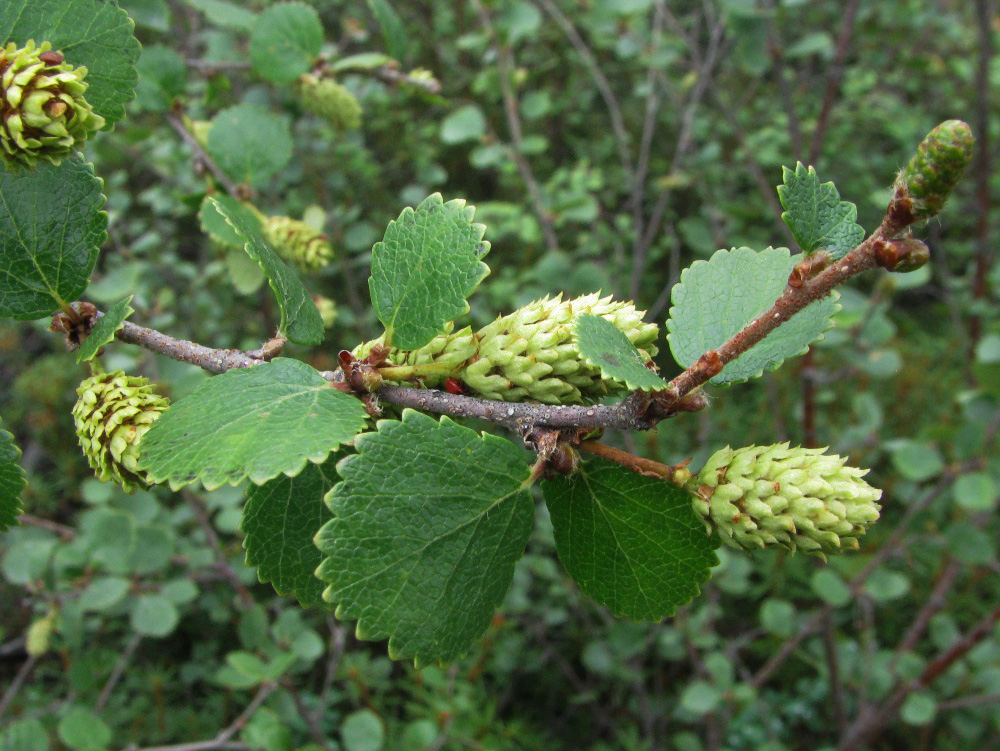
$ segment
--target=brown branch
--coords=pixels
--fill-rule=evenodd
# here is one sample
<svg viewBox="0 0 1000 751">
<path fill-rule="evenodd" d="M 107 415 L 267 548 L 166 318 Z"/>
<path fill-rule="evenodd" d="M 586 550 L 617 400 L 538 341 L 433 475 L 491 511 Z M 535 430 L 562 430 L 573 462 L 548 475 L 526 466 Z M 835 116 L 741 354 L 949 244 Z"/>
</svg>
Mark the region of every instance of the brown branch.
<svg viewBox="0 0 1000 751">
<path fill-rule="evenodd" d="M 111 695 L 124 673 L 124 671 L 143 638 L 141 634 L 134 634 L 130 639 L 115 665 L 107 681 L 102 689 L 95 707 L 98 712 L 101 712 L 105 707 L 110 699 Z"/>
<path fill-rule="evenodd" d="M 242 350 L 230 349 L 216 349 L 166 335 L 152 329 L 147 328 L 125 321 L 121 330 L 116 333 L 116 338 L 124 342 L 136 345 L 176 360 L 193 364 L 215 374 L 221 373 L 233 368 L 244 368 L 261 364 L 265 361 Z"/>
<path fill-rule="evenodd" d="M 35 527 L 56 533 L 64 540 L 71 540 L 75 538 L 77 533 L 73 528 L 48 520 L 24 513 L 18 516 L 18 522 L 23 525 Z"/>
<path fill-rule="evenodd" d="M 195 517 L 202 529 L 210 546 L 215 554 L 217 567 L 236 590 L 245 606 L 251 606 L 254 602 L 252 595 L 229 562 L 227 558 L 204 505 L 196 495 L 188 490 L 181 493 L 192 509 Z"/>
<path fill-rule="evenodd" d="M 964 656 L 977 644 L 989 635 L 1000 618 L 1000 606 L 993 610 L 964 635 L 960 637 L 949 647 L 938 654 L 915 680 L 897 683 L 888 698 L 877 710 L 862 714 L 842 737 L 838 746 L 838 751 L 846 751 L 862 747 L 877 736 L 884 727 L 892 721 L 907 696 L 928 686 L 932 683 L 953 664 Z"/>
<path fill-rule="evenodd" d="M 9 708 L 15 696 L 19 691 L 33 668 L 38 661 L 38 657 L 31 654 L 18 670 L 14 678 L 9 685 L 6 691 L 0 699 L 0 717 L 1 719 Z"/>
<path fill-rule="evenodd" d="M 649 476 L 656 476 L 669 481 L 673 481 L 675 467 L 637 456 L 628 452 L 594 441 L 584 441 L 579 444 L 580 450 L 616 462 L 637 473 Z"/>
</svg>

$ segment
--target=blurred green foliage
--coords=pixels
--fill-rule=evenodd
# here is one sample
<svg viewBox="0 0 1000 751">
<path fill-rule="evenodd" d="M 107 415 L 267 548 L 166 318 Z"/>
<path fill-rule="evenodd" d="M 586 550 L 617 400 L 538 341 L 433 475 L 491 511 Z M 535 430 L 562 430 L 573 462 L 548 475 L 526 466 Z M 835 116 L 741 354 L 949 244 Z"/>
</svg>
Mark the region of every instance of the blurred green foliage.
<svg viewBox="0 0 1000 751">
<path fill-rule="evenodd" d="M 711 408 L 621 441 L 660 462 L 701 461 L 721 445 L 807 440 L 806 411 L 818 441 L 872 469 L 872 483 L 885 489 L 882 518 L 859 552 L 828 561 L 764 552 L 748 557 L 727 550 L 700 598 L 660 625 L 619 621 L 578 593 L 559 566 L 544 509 L 509 596 L 482 644 L 456 666 L 417 669 L 388 661 L 382 644 L 361 644 L 327 612 L 300 609 L 241 564 L 241 490 L 122 493 L 93 479 L 75 443 L 70 412 L 83 371 L 43 325 L 0 322 L 0 413 L 25 452 L 27 523 L 0 536 L 0 749 L 15 751 L 126 749 L 217 738 L 268 751 L 464 749 L 634 749 L 768 751 L 839 748 L 870 712 L 896 704 L 858 749 L 981 749 L 999 731 L 1000 651 L 997 626 L 926 685 L 919 682 L 939 655 L 996 611 L 1000 400 L 999 266 L 982 265 L 982 220 L 994 239 L 998 222 L 975 207 L 976 174 L 969 174 L 940 218 L 919 232 L 932 247 L 933 264 L 909 275 L 874 273 L 843 291 L 836 324 L 813 354 L 755 382 L 712 391 Z M 261 210 L 296 217 L 318 212 L 338 257 L 308 285 L 337 304 L 338 315 L 323 347 L 290 349 L 318 368 L 334 367 L 337 353 L 379 333 L 365 285 L 372 246 L 389 220 L 433 191 L 470 200 L 489 229 L 491 272 L 468 315 L 478 325 L 546 293 L 603 291 L 635 300 L 661 323 L 680 269 L 722 247 L 790 245 L 775 191 L 783 166 L 802 159 L 858 206 L 859 223 L 870 231 L 882 216 L 893 177 L 931 125 L 987 107 L 991 143 L 1000 138 L 997 103 L 977 87 L 978 51 L 985 35 L 976 11 L 986 0 L 898 0 L 858 3 L 745 0 L 665 3 L 654 0 L 502 0 L 459 3 L 315 0 L 330 60 L 382 50 L 401 59 L 398 69 L 347 69 L 336 78 L 362 102 L 362 129 L 343 133 L 305 112 L 291 85 L 271 85 L 250 31 L 265 2 L 123 0 L 144 46 L 139 89 L 125 122 L 87 147 L 109 199 L 110 235 L 87 297 L 104 309 L 128 294 L 143 324 L 212 346 L 256 348 L 274 331 L 278 314 L 265 286 L 203 233 L 197 215 L 212 179 L 167 121 L 171 111 L 212 124 L 207 145 L 233 181 L 252 180 Z M 108 346 L 105 365 L 151 376 L 175 399 L 206 377 L 194 368 L 123 346 Z M 243 112 L 270 130 L 252 155 L 231 147 L 225 124 Z M 441 91 L 400 83 L 393 75 L 418 67 L 433 71 Z M 987 89 L 1000 90 L 996 58 L 988 66 Z M 1000 195 L 996 171 L 980 182 Z"/>
</svg>

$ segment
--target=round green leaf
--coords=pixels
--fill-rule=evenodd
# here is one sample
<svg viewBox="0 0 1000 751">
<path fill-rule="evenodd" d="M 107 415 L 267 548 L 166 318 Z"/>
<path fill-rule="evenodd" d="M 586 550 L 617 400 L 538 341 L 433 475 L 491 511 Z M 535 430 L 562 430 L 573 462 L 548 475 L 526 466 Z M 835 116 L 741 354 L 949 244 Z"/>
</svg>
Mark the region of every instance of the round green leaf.
<svg viewBox="0 0 1000 751">
<path fill-rule="evenodd" d="M 960 476 L 955 483 L 952 492 L 957 504 L 971 511 L 987 511 L 993 508 L 1000 493 L 992 477 L 984 472 L 974 472 Z"/>
<path fill-rule="evenodd" d="M 91 581 L 81 594 L 78 603 L 85 610 L 99 611 L 107 609 L 119 603 L 125 596 L 129 589 L 129 581 L 123 578 L 115 577 L 101 577 Z"/>
<path fill-rule="evenodd" d="M 94 176 L 93 168 L 77 154 L 56 166 L 45 163 L 26 173 L 16 174 L 8 170 L 0 171 L 0 256 L 4 261 L 0 275 L 0 315 L 20 320 L 40 319 L 77 298 L 84 292 L 97 259 L 99 248 L 107 237 L 107 214 L 100 210 L 106 201 L 102 193 L 102 181 Z"/>
<path fill-rule="evenodd" d="M 185 0 L 186 4 L 202 12 L 211 23 L 220 27 L 249 32 L 253 28 L 256 17 L 254 13 L 238 4 L 224 0 Z"/>
<path fill-rule="evenodd" d="M 266 79 L 276 84 L 288 84 L 309 70 L 320 51 L 323 43 L 323 30 L 318 14 L 312 7 L 300 2 L 287 2 L 269 7 L 257 17 L 250 39 L 250 58 L 255 71 Z"/>
<path fill-rule="evenodd" d="M 716 349 L 767 310 L 784 291 L 789 274 L 800 257 L 792 257 L 787 248 L 767 248 L 759 252 L 743 247 L 730 250 L 718 250 L 708 261 L 697 261 L 682 273 L 680 282 L 672 288 L 668 339 L 674 359 L 683 367 L 688 367 L 707 351 Z M 839 309 L 838 294 L 834 293 L 811 304 L 735 360 L 727 364 L 720 373 L 711 379 L 712 384 L 727 385 L 758 377 L 766 370 L 774 370 L 785 360 L 805 353 L 811 344 L 819 340 L 832 324 L 830 317 Z"/>
<path fill-rule="evenodd" d="M 357 638 L 372 640 L 389 638 L 389 655 L 395 659 L 414 658 L 418 664 L 451 661 L 464 654 L 484 632 L 512 582 L 515 563 L 523 554 L 534 520 L 534 505 L 528 488 L 530 471 L 521 450 L 505 439 L 473 431 L 445 417 L 439 421 L 408 408 L 400 421 L 381 420 L 377 432 L 363 434 L 354 441 L 358 454 L 343 459 L 336 469 L 342 479 L 326 497 L 334 517 L 319 531 L 315 542 L 326 557 L 315 574 L 329 585 L 323 597 L 337 607 L 337 618 L 358 620 Z"/>
<path fill-rule="evenodd" d="M 131 621 L 132 628 L 139 634 L 155 637 L 161 637 L 169 635 L 176 627 L 179 621 L 179 614 L 173 602 L 161 594 L 144 595 L 136 600 L 132 610 Z"/>
<path fill-rule="evenodd" d="M 384 745 L 385 737 L 384 729 L 381 721 L 375 713 L 367 709 L 354 712 L 346 717 L 341 727 L 341 738 L 346 751 L 380 751 Z"/>
<path fill-rule="evenodd" d="M 261 185 L 284 167 L 291 157 L 293 144 L 289 127 L 285 119 L 257 105 L 245 103 L 223 110 L 213 120 L 208 133 L 207 151 L 225 173 L 234 180 L 256 186 Z"/>
<path fill-rule="evenodd" d="M 69 747 L 75 751 L 106 751 L 112 738 L 111 730 L 103 720 L 88 710 L 82 707 L 72 707 L 58 724 L 58 734 L 61 740 Z"/>
<path fill-rule="evenodd" d="M 486 132 L 486 120 L 481 110 L 476 105 L 466 105 L 454 111 L 441 122 L 440 135 L 442 141 L 447 144 L 455 144 L 480 139 Z"/>
<path fill-rule="evenodd" d="M 937 703 L 932 696 L 924 692 L 914 692 L 907 697 L 900 709 L 900 715 L 904 722 L 911 725 L 921 726 L 929 724 L 933 719 L 937 711 Z"/>
<path fill-rule="evenodd" d="M 21 46 L 30 39 L 51 41 L 53 49 L 63 53 L 67 62 L 88 68 L 86 98 L 96 113 L 106 119 L 108 128 L 125 116 L 124 105 L 132 99 L 138 76 L 135 65 L 140 53 L 140 44 L 133 34 L 134 23 L 116 3 L 99 0 L 0 0 L 0 40 L 17 42 Z"/>
<path fill-rule="evenodd" d="M 940 473 L 944 467 L 944 461 L 939 451 L 930 445 L 913 441 L 905 441 L 893 450 L 892 457 L 893 465 L 898 473 L 907 479 L 916 482 L 921 482 L 929 479 Z"/>
<path fill-rule="evenodd" d="M 715 551 L 718 542 L 707 535 L 703 523 L 696 517 L 689 493 L 663 480 L 638 475 L 608 460 L 594 460 L 584 463 L 575 474 L 546 480 L 542 487 L 552 520 L 558 557 L 582 590 L 616 614 L 639 620 L 659 620 L 699 594 L 699 584 L 709 579 L 711 568 L 719 563 Z"/>
<path fill-rule="evenodd" d="M 786 638 L 792 635 L 796 629 L 796 611 L 793 604 L 785 600 L 770 598 L 763 603 L 760 612 L 760 618 L 761 624 L 769 633 Z"/>
<path fill-rule="evenodd" d="M 863 587 L 865 592 L 874 599 L 881 602 L 887 602 L 904 596 L 909 590 L 910 586 L 909 579 L 903 574 L 883 568 L 879 568 L 874 571 L 865 582 Z"/>
<path fill-rule="evenodd" d="M 838 607 L 845 605 L 850 601 L 851 597 L 850 589 L 841 577 L 835 572 L 827 567 L 815 572 L 811 579 L 811 586 L 814 592 L 823 600 L 829 604 Z"/>
<path fill-rule="evenodd" d="M 315 370 L 301 361 L 277 357 L 273 362 L 244 369 L 233 369 L 205 381 L 165 412 L 143 438 L 141 462 L 154 483 L 168 481 L 175 490 L 199 479 L 208 490 L 249 479 L 258 485 L 282 474 L 295 477 L 308 462 L 323 463 L 331 451 L 350 440 L 365 427 L 367 414 L 359 399 L 335 389 Z"/>
<path fill-rule="evenodd" d="M 165 112 L 171 108 L 175 99 L 184 92 L 186 84 L 186 65 L 184 60 L 174 49 L 161 45 L 152 45 L 143 49 L 137 67 L 139 74 L 139 81 L 136 90 L 138 104 L 145 110 L 153 112 Z"/>
<path fill-rule="evenodd" d="M 688 711 L 699 715 L 703 715 L 713 710 L 718 705 L 721 698 L 718 690 L 710 684 L 704 681 L 694 681 L 685 688 L 681 695 L 680 702 L 682 707 Z"/>
</svg>

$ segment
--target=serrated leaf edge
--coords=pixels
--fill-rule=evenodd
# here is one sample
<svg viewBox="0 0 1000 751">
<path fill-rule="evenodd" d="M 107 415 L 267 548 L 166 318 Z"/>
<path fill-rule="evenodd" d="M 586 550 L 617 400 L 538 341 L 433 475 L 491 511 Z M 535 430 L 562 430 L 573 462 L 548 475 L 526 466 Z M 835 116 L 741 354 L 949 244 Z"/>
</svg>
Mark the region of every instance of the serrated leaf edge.
<svg viewBox="0 0 1000 751">
<path fill-rule="evenodd" d="M 864 237 L 864 228 L 857 223 L 857 204 L 842 198 L 833 180 L 821 184 L 818 174 L 812 164 L 807 167 L 800 161 L 796 161 L 795 171 L 786 166 L 782 166 L 782 184 L 776 187 L 780 203 L 785 210 L 780 216 L 795 238 L 796 242 L 802 243 L 789 221 L 792 212 L 785 202 L 788 191 L 788 180 L 790 176 L 797 177 L 815 177 L 819 188 L 830 187 L 841 205 L 845 204 L 849 206 L 851 211 L 848 213 L 847 220 L 862 231 L 862 237 Z M 834 260 L 838 260 L 849 252 L 851 247 L 839 253 L 830 253 Z M 802 249 L 806 255 L 820 249 L 830 251 L 830 249 L 817 247 L 807 248 L 803 246 Z"/>
<path fill-rule="evenodd" d="M 4 429 L 0 422 L 0 436 L 7 438 L 15 454 L 13 464 L 17 469 L 17 473 L 20 479 L 20 488 L 16 490 L 14 511 L 15 525 L 17 522 L 17 516 L 23 512 L 23 501 L 21 495 L 28 485 L 27 474 L 20 462 L 24 454 L 16 442 L 15 437 L 11 432 Z M 4 525 L 2 519 L 0 519 L 0 535 L 11 527 Z"/>
<path fill-rule="evenodd" d="M 129 295 L 112 306 L 111 310 L 124 302 L 125 312 L 124 316 L 110 332 L 106 332 L 111 336 L 98 345 L 90 357 L 84 358 L 82 347 L 77 356 L 76 360 L 77 364 L 82 364 L 98 356 L 100 349 L 107 344 L 113 341 L 116 333 L 124 328 L 124 323 L 135 311 L 130 304 L 135 295 Z M 99 320 L 106 318 L 108 314 L 104 314 Z M 88 340 L 93 336 L 93 332 L 88 336 Z"/>
<path fill-rule="evenodd" d="M 602 377 L 606 379 L 625 384 L 629 390 L 656 391 L 669 388 L 669 384 L 653 370 L 648 371 L 660 380 L 661 384 L 657 387 L 639 386 L 628 379 L 615 376 L 607 372 L 602 363 L 591 358 L 584 353 L 580 345 L 578 334 L 578 326 L 581 319 L 588 316 L 607 322 L 603 317 L 588 313 L 582 313 L 573 321 L 572 340 L 585 363 L 600 370 Z M 642 362 L 642 354 L 636 346 L 625 337 L 635 354 L 637 361 Z"/>
</svg>

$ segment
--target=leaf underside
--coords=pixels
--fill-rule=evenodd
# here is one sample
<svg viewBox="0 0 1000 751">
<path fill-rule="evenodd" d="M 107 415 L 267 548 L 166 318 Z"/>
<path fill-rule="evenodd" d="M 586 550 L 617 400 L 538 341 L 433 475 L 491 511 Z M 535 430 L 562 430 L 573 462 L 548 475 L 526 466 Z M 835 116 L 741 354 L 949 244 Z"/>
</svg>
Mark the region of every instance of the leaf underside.
<svg viewBox="0 0 1000 751">
<path fill-rule="evenodd" d="M 603 377 L 625 383 L 628 388 L 654 391 L 668 388 L 669 384 L 647 367 L 645 359 L 642 354 L 621 330 L 605 318 L 591 314 L 582 314 L 576 318 L 575 327 L 576 342 L 582 357 L 589 364 L 600 369 Z"/>
<path fill-rule="evenodd" d="M 690 494 L 662 479 L 641 476 L 605 459 L 587 460 L 574 475 L 553 477 L 541 484 L 551 516 L 559 559 L 583 591 L 617 615 L 637 620 L 655 621 L 673 614 L 676 607 L 691 601 L 699 592 L 699 585 L 710 578 L 710 569 L 719 563 L 715 551 L 718 541 L 710 537 L 692 509 Z"/>
<path fill-rule="evenodd" d="M 422 347 L 443 331 L 446 324 L 469 310 L 467 299 L 490 270 L 482 260 L 491 246 L 483 238 L 486 227 L 472 222 L 475 209 L 459 198 L 445 203 L 437 192 L 422 201 L 415 209 L 407 208 L 389 224 L 383 240 L 373 247 L 369 284 L 373 307 L 387 331 L 387 338 L 393 346 L 406 350 Z"/>
<path fill-rule="evenodd" d="M 782 206 L 787 210 L 781 214 L 783 220 L 792 232 L 796 241 L 805 253 L 823 249 L 836 261 L 862 242 L 865 235 L 864 229 L 856 223 L 857 209 L 853 203 L 840 200 L 840 195 L 833 182 L 821 183 L 814 168 L 797 163 L 794 171 L 783 167 L 783 185 L 777 187 Z"/>
<path fill-rule="evenodd" d="M 107 237 L 107 215 L 101 209 L 105 202 L 101 180 L 94 176 L 93 168 L 77 154 L 56 166 L 44 163 L 27 172 L 18 174 L 0 169 L 0 316 L 23 320 L 33 320 L 50 314 L 64 304 L 76 300 L 84 291 L 97 260 L 99 249 Z"/>
<path fill-rule="evenodd" d="M 257 567 L 259 581 L 272 583 L 278 594 L 293 593 L 303 607 L 325 606 L 322 596 L 324 585 L 314 574 L 322 559 L 322 555 L 312 542 L 316 532 L 332 517 L 324 502 L 324 497 L 338 480 L 335 466 L 341 457 L 338 452 L 321 465 L 309 463 L 296 477 L 280 476 L 259 486 L 251 484 L 247 493 L 241 527 L 245 534 L 246 564 Z"/>
<path fill-rule="evenodd" d="M 690 367 L 703 353 L 717 348 L 768 309 L 783 292 L 792 269 L 801 256 L 791 256 L 787 248 L 767 248 L 759 252 L 744 247 L 731 250 L 718 250 L 708 261 L 697 261 L 684 271 L 672 291 L 668 339 L 673 356 L 682 367 Z M 786 359 L 803 354 L 833 325 L 831 317 L 838 309 L 839 293 L 834 293 L 809 305 L 737 359 L 729 363 L 710 382 L 717 385 L 727 385 L 758 377 L 766 370 L 774 370 Z"/>
<path fill-rule="evenodd" d="M 530 471 L 521 450 L 506 440 L 466 428 L 445 417 L 439 421 L 412 410 L 405 410 L 401 421 L 380 421 L 377 432 L 360 435 L 355 443 L 358 453 L 343 460 L 337 468 L 342 480 L 326 497 L 334 518 L 317 534 L 316 542 L 325 558 L 316 574 L 329 585 L 323 597 L 337 607 L 337 618 L 357 620 L 357 637 L 368 640 L 389 639 L 389 655 L 395 659 L 413 658 L 418 665 L 434 661 L 449 662 L 463 655 L 484 632 L 511 584 L 515 562 L 522 556 L 533 524 L 534 504 L 526 486 Z"/>
<path fill-rule="evenodd" d="M 365 428 L 367 413 L 359 400 L 335 389 L 313 368 L 295 359 L 277 358 L 273 362 L 244 369 L 233 369 L 205 381 L 186 396 L 172 405 L 143 437 L 140 463 L 153 483 L 168 482 L 174 490 L 198 480 L 209 490 L 248 479 L 259 485 L 282 474 L 295 477 L 309 462 L 321 463 L 335 450 Z"/>
<path fill-rule="evenodd" d="M 85 82 L 89 85 L 84 95 L 95 111 L 105 119 L 109 128 L 125 116 L 125 105 L 134 98 L 138 75 L 135 67 L 140 54 L 140 44 L 133 34 L 134 24 L 126 12 L 113 3 L 96 0 L 0 0 L 0 42 L 17 42 L 21 47 L 31 38 L 39 45 L 44 41 L 51 41 L 53 50 L 63 53 L 67 62 L 75 66 L 85 66 L 88 70 Z"/>
<path fill-rule="evenodd" d="M 221 214 L 237 236 L 243 239 L 243 245 L 248 255 L 257 262 L 267 278 L 278 302 L 282 314 L 278 332 L 294 343 L 306 345 L 319 345 L 324 338 L 324 327 L 316 306 L 302 282 L 291 268 L 281 260 L 265 241 L 261 232 L 260 222 L 243 206 L 235 207 L 212 198 L 211 202 L 217 213 Z"/>
</svg>

